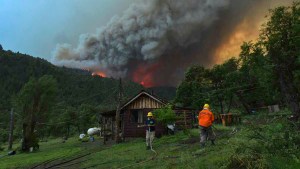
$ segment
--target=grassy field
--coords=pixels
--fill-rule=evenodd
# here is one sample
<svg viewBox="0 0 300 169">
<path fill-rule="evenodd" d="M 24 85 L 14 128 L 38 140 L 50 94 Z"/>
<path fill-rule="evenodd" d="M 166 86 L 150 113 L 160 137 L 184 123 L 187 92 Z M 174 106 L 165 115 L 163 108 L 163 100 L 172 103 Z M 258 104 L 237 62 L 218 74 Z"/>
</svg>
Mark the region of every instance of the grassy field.
<svg viewBox="0 0 300 169">
<path fill-rule="evenodd" d="M 138 139 L 128 143 L 116 145 L 109 149 L 95 153 L 88 162 L 82 165 L 83 167 L 90 168 L 197 168 L 201 166 L 205 168 L 219 168 L 224 160 L 226 160 L 226 154 L 232 153 L 230 149 L 224 149 L 222 148 L 226 141 L 224 139 L 219 141 L 217 145 L 213 147 L 209 144 L 204 150 L 200 150 L 199 137 L 199 130 L 195 129 L 185 133 L 181 132 L 173 136 L 166 136 L 155 140 L 154 149 L 157 153 L 145 149 L 146 147 L 143 139 Z M 218 127 L 219 130 L 227 131 L 231 131 L 231 128 L 226 128 Z"/>
<path fill-rule="evenodd" d="M 40 150 L 32 153 L 18 153 L 17 151 L 17 154 L 12 156 L 5 156 L 1 158 L 0 159 L 0 168 L 2 169 L 11 168 L 20 168 L 28 166 L 48 160 L 58 158 L 63 158 L 69 156 L 75 155 L 82 151 L 83 151 L 83 147 L 82 147 L 80 142 L 79 142 L 74 138 L 70 138 L 67 143 L 61 143 L 63 139 L 56 139 L 50 140 L 47 142 L 41 142 L 40 145 Z M 1 155 L 5 155 L 4 152 L 0 152 Z M 20 145 L 16 144 L 15 145 L 14 149 L 15 148 Z"/>
<path fill-rule="evenodd" d="M 212 147 L 209 142 L 205 149 L 200 149 L 199 140 L 199 130 L 195 129 L 179 132 L 174 135 L 154 139 L 154 150 L 158 153 L 155 153 L 150 150 L 146 150 L 145 142 L 143 138 L 133 139 L 117 145 L 103 145 L 101 141 L 91 142 L 82 143 L 75 138 L 70 139 L 65 143 L 61 143 L 61 139 L 56 139 L 41 143 L 40 150 L 34 153 L 23 153 L 12 156 L 7 156 L 0 158 L 0 168 L 27 168 L 47 160 L 61 158 L 60 160 L 71 158 L 88 152 L 92 152 L 87 156 L 70 164 L 74 168 L 163 168 L 180 168 L 184 169 L 189 168 L 201 168 L 205 169 L 224 168 L 247 168 L 247 166 L 252 166 L 252 168 L 296 169 L 300 167 L 299 156 L 300 154 L 292 150 L 293 155 L 289 156 L 274 154 L 259 149 L 267 145 L 262 145 L 259 140 L 249 139 L 248 135 L 251 131 L 244 126 L 228 127 L 224 127 L 220 125 L 215 125 L 215 132 L 217 136 L 216 145 Z M 62 168 L 71 168 L 66 166 Z"/>
</svg>

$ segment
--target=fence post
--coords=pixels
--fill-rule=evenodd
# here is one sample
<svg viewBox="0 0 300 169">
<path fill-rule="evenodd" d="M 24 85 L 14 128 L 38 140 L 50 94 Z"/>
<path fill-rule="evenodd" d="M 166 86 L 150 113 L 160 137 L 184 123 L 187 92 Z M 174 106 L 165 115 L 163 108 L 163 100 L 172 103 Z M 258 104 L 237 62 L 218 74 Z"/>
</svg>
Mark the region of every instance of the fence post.
<svg viewBox="0 0 300 169">
<path fill-rule="evenodd" d="M 13 109 L 12 107 L 10 114 L 10 129 L 8 143 L 8 150 L 11 150 L 12 148 L 13 141 L 13 137 L 14 123 L 14 116 Z"/>
</svg>

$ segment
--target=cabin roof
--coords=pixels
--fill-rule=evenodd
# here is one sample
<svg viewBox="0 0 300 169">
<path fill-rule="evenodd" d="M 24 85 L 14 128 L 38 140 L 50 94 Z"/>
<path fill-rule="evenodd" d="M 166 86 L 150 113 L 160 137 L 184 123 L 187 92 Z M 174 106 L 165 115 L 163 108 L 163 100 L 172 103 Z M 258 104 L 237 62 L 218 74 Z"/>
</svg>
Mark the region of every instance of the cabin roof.
<svg viewBox="0 0 300 169">
<path fill-rule="evenodd" d="M 145 95 L 162 104 L 165 105 L 168 103 L 164 101 L 158 97 L 143 90 L 141 91 L 137 94 L 131 98 L 121 106 L 121 110 L 123 109 L 131 103 L 133 102 L 140 97 L 140 96 Z M 112 110 L 108 111 L 101 113 L 102 115 L 107 116 L 114 116 L 116 112 L 116 110 Z"/>
<path fill-rule="evenodd" d="M 121 106 L 121 110 L 122 110 L 131 103 L 133 102 L 143 95 L 145 95 L 158 102 L 164 105 L 168 104 L 168 102 L 164 101 L 160 98 L 159 97 L 149 93 L 146 91 L 143 90 L 141 91 L 137 94 L 131 98 Z M 173 110 L 184 110 L 182 111 L 186 110 L 195 111 L 195 109 L 191 108 L 183 107 L 173 106 Z M 102 115 L 107 116 L 115 116 L 116 110 L 110 110 L 112 111 L 103 112 Z"/>
<path fill-rule="evenodd" d="M 130 99 L 124 104 L 123 105 L 121 108 L 121 110 L 127 106 L 131 103 L 133 102 L 138 98 L 143 95 L 145 95 L 162 104 L 165 105 L 168 103 L 164 101 L 158 97 L 153 95 L 154 94 L 151 94 L 143 90 L 136 95 Z"/>
</svg>

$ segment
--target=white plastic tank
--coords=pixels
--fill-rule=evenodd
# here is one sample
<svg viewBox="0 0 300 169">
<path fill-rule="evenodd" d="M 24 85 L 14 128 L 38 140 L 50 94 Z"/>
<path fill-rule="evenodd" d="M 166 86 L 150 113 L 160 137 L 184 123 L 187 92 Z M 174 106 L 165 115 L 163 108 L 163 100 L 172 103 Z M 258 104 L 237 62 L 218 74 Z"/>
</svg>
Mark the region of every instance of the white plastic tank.
<svg viewBox="0 0 300 169">
<path fill-rule="evenodd" d="M 89 128 L 87 132 L 88 135 L 91 136 L 96 135 L 100 135 L 101 133 L 101 128 L 93 127 L 95 128 Z"/>
</svg>

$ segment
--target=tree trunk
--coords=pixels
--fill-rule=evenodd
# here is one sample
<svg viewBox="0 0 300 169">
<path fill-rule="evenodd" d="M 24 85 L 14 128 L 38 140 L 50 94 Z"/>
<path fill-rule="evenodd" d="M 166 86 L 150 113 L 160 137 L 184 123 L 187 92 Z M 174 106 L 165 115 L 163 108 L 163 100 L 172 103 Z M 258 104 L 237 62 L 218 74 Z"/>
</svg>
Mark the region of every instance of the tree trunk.
<svg viewBox="0 0 300 169">
<path fill-rule="evenodd" d="M 119 134 L 121 130 L 120 129 L 120 113 L 121 109 L 122 93 L 122 83 L 120 78 L 119 83 L 119 87 L 118 102 L 116 113 L 115 122 L 115 139 L 116 143 L 120 143 L 121 141 Z"/>
<path fill-rule="evenodd" d="M 119 134 L 120 132 L 120 108 L 119 105 L 116 112 L 116 116 L 115 127 L 116 125 L 115 132 L 115 139 L 116 143 L 120 143 L 120 138 Z"/>
<path fill-rule="evenodd" d="M 277 71 L 279 75 L 279 80 L 281 91 L 282 94 L 284 95 L 286 102 L 290 108 L 290 109 L 294 115 L 296 120 L 298 120 L 300 115 L 300 110 L 299 101 L 298 97 L 299 97 L 297 89 L 294 85 L 293 82 L 293 78 L 291 73 L 285 73 L 285 71 L 280 69 L 281 70 L 277 70 Z"/>
<path fill-rule="evenodd" d="M 25 150 L 29 149 L 27 145 L 28 143 L 26 142 L 28 142 L 26 138 L 26 130 L 27 126 L 26 128 L 27 125 L 24 123 L 23 122 L 22 129 L 22 143 L 21 148 L 22 146 L 22 151 L 27 151 Z"/>
<path fill-rule="evenodd" d="M 218 99 L 220 104 L 220 108 L 221 114 L 224 114 L 223 102 L 222 98 L 218 96 Z"/>
<path fill-rule="evenodd" d="M 232 103 L 233 97 L 233 95 L 231 95 L 228 107 L 226 114 L 228 114 L 230 111 Z"/>
<path fill-rule="evenodd" d="M 67 132 L 66 139 L 68 139 L 70 134 L 70 124 L 68 124 L 67 128 Z"/>
<path fill-rule="evenodd" d="M 12 149 L 13 141 L 13 137 L 14 123 L 14 118 L 13 109 L 11 109 L 10 118 L 10 130 L 8 142 L 9 143 L 8 150 L 11 150 Z"/>
<path fill-rule="evenodd" d="M 30 147 L 34 147 L 32 148 L 38 147 L 38 144 L 36 136 L 34 133 L 36 122 L 36 118 L 33 112 L 27 112 L 29 115 L 28 119 L 23 124 L 23 138 L 22 147 L 22 151 L 28 152 L 30 149 Z"/>
<path fill-rule="evenodd" d="M 102 121 L 102 125 L 101 130 L 103 137 L 103 143 L 105 146 L 106 142 L 106 128 L 105 119 L 103 116 Z"/>
<path fill-rule="evenodd" d="M 22 151 L 29 152 L 31 146 L 32 148 L 33 146 L 33 131 L 31 130 L 32 128 L 32 126 L 25 123 L 23 123 L 23 136 L 22 147 Z"/>
</svg>

